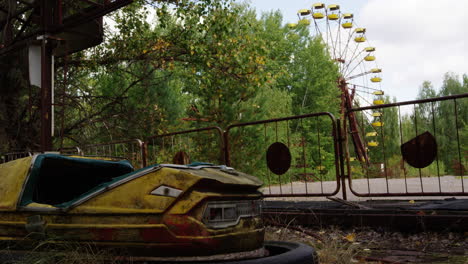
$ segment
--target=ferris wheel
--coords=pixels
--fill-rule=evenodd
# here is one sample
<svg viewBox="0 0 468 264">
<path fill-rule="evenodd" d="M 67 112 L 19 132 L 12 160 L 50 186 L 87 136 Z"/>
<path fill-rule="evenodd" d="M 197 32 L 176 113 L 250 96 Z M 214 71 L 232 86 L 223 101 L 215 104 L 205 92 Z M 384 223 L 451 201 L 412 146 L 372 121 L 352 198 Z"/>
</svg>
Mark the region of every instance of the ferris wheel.
<svg viewBox="0 0 468 264">
<path fill-rule="evenodd" d="M 372 105 L 380 105 L 385 103 L 383 98 L 384 92 L 381 87 L 382 77 L 382 69 L 378 67 L 376 59 L 376 48 L 371 45 L 366 36 L 366 28 L 357 26 L 354 20 L 354 15 L 350 13 L 343 13 L 338 4 L 331 4 L 327 6 L 323 3 L 315 3 L 308 9 L 300 9 L 297 14 L 299 19 L 297 23 L 290 23 L 288 27 L 293 28 L 300 26 L 310 26 L 313 34 L 322 41 L 339 70 L 340 75 L 337 81 L 337 88 L 342 91 L 341 114 L 344 115 L 348 109 Z M 383 126 L 382 113 L 374 111 L 364 115 L 371 127 L 370 132 L 363 133 L 369 129 L 360 128 L 355 113 L 351 112 L 347 115 L 351 137 L 354 144 L 356 154 L 358 159 L 363 162 L 369 163 L 368 148 L 378 147 L 379 143 L 376 139 L 378 128 Z"/>
</svg>

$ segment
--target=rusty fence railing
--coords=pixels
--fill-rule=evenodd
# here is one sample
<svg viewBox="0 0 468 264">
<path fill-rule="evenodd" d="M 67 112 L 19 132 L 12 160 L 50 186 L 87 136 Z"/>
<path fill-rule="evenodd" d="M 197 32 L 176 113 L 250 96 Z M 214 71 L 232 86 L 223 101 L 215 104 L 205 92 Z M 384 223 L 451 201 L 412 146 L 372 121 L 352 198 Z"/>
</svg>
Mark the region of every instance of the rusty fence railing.
<svg viewBox="0 0 468 264">
<path fill-rule="evenodd" d="M 40 151 L 22 151 L 20 152 L 14 152 L 4 153 L 0 154 L 0 164 L 4 163 L 18 159 L 28 157 L 38 153 L 43 153 Z M 60 153 L 64 155 L 83 155 L 79 147 L 72 147 L 68 148 L 64 148 L 57 150 L 57 152 L 52 151 L 51 153 Z"/>
<path fill-rule="evenodd" d="M 138 139 L 133 139 L 129 140 L 116 141 L 105 143 L 80 146 L 79 148 L 81 151 L 81 155 L 88 156 L 95 156 L 104 157 L 125 159 L 131 162 L 132 165 L 136 168 L 141 168 L 146 166 L 146 154 L 144 148 L 144 142 Z"/>
<path fill-rule="evenodd" d="M 18 159 L 30 156 L 31 156 L 35 153 L 32 151 L 23 151 L 19 152 L 14 152 L 4 153 L 0 155 L 0 164 L 3 163 L 4 163 Z"/>
<path fill-rule="evenodd" d="M 358 108 L 348 111 L 347 115 L 354 113 L 359 121 L 360 133 L 364 136 L 369 158 L 368 162 L 357 160 L 352 143 L 347 144 L 349 152 L 345 154 L 349 188 L 354 195 L 364 197 L 415 196 L 468 196 L 468 175 L 467 171 L 468 149 L 468 94 L 459 95 Z"/>
<path fill-rule="evenodd" d="M 346 199 L 346 184 L 353 195 L 361 197 L 448 196 L 468 196 L 468 94 L 450 96 L 351 109 L 345 115 L 344 128 L 340 128 L 341 123 L 332 114 L 325 112 L 230 125 L 225 131 L 218 127 L 209 127 L 150 136 L 144 141 L 135 139 L 60 149 L 61 154 L 112 157 L 128 159 L 137 169 L 152 164 L 170 163 L 185 164 L 197 161 L 228 165 L 236 169 L 260 177 L 265 183 L 262 191 L 266 197 L 304 197 L 341 195 Z M 366 153 L 359 160 L 351 133 L 360 133 Z M 31 151 L 1 154 L 0 163 L 32 155 Z M 350 126 L 348 115 L 358 122 Z"/>
<path fill-rule="evenodd" d="M 75 147 L 71 147 L 61 148 L 57 150 L 60 154 L 65 155 L 72 155 L 83 156 L 84 154 L 80 147 L 76 146 Z"/>
<path fill-rule="evenodd" d="M 337 122 L 332 114 L 324 112 L 283 118 L 230 125 L 225 132 L 226 152 L 226 159 L 229 165 L 239 170 L 260 177 L 266 184 L 262 190 L 265 196 L 271 197 L 290 196 L 329 196 L 337 194 L 340 188 Z"/>
<path fill-rule="evenodd" d="M 187 164 L 193 162 L 205 162 L 217 164 L 225 164 L 224 155 L 224 151 L 223 130 L 218 127 L 207 127 L 205 128 L 195 129 L 152 136 L 146 139 L 145 144 L 147 155 L 147 160 L 148 164 L 174 163 L 177 164 Z"/>
</svg>

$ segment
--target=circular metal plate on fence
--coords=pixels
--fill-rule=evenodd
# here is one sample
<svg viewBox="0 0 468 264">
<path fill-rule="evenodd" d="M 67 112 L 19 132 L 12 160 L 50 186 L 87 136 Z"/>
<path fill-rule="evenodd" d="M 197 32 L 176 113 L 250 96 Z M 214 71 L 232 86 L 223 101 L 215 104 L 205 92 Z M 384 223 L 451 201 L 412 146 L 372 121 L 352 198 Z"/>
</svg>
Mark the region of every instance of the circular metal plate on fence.
<svg viewBox="0 0 468 264">
<path fill-rule="evenodd" d="M 287 172 L 291 165 L 291 154 L 289 148 L 284 144 L 280 142 L 276 142 L 271 144 L 268 149 L 266 154 L 267 164 L 268 168 L 276 175 L 281 175 Z"/>
<path fill-rule="evenodd" d="M 416 168 L 423 168 L 429 166 L 435 159 L 437 155 L 437 143 L 435 137 L 431 133 L 426 131 L 424 134 L 419 135 L 405 143 L 401 145 L 401 152 L 404 160 L 410 165 Z"/>
</svg>

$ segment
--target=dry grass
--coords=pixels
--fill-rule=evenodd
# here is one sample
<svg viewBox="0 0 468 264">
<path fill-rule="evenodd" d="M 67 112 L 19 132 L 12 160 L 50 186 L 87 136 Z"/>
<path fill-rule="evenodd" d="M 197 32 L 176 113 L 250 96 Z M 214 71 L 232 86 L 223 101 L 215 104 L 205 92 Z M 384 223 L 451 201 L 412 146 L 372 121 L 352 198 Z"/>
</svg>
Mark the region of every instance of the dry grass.
<svg viewBox="0 0 468 264">
<path fill-rule="evenodd" d="M 36 241 L 33 249 L 29 251 L 19 251 L 8 248 L 2 250 L 0 261 L 3 264 L 118 264 L 131 264 L 131 262 L 126 262 L 118 261 L 111 251 L 99 249 L 95 245 L 88 243 L 76 243 L 72 242 L 62 243 L 58 243 L 52 240 Z"/>
<path fill-rule="evenodd" d="M 464 264 L 468 263 L 468 233 L 434 233 L 430 232 L 407 234 L 398 232 L 378 231 L 364 228 L 353 230 L 344 230 L 337 228 L 315 229 L 305 229 L 297 230 L 297 227 L 287 226 L 268 226 L 266 230 L 266 239 L 299 242 L 310 245 L 316 250 L 321 264 L 362 263 L 374 264 L 381 263 L 443 263 Z"/>
<path fill-rule="evenodd" d="M 336 229 L 331 232 L 327 230 L 318 231 L 316 236 L 310 236 L 302 232 L 283 227 L 273 227 L 269 226 L 266 230 L 266 240 L 276 240 L 296 242 L 300 242 L 309 245 L 315 249 L 319 258 L 319 262 L 322 264 L 347 264 L 357 262 L 355 258 L 360 250 L 363 250 L 358 243 L 350 242 L 351 237 Z"/>
<path fill-rule="evenodd" d="M 468 233 L 428 233 L 406 234 L 395 232 L 379 232 L 368 229 L 362 229 L 345 231 L 338 228 L 314 229 L 305 229 L 286 223 L 276 223 L 282 226 L 266 226 L 265 240 L 270 240 L 300 242 L 312 246 L 316 251 L 321 264 L 370 263 L 374 264 L 381 263 L 449 263 L 464 264 L 468 263 Z M 115 257 L 112 252 L 99 249 L 92 244 L 79 244 L 71 242 L 59 244 L 49 240 L 37 241 L 34 249 L 26 253 L 17 254 L 13 249 L 3 247 L 0 253 L 0 264 L 132 264 L 131 260 L 125 262 Z"/>
</svg>

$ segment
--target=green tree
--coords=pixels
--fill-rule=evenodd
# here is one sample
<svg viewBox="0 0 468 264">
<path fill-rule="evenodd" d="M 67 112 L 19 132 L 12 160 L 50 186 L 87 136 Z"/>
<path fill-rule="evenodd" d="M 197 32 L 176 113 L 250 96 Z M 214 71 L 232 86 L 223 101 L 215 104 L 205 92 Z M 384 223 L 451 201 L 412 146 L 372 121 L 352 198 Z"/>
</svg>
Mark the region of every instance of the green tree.
<svg viewBox="0 0 468 264">
<path fill-rule="evenodd" d="M 468 124 L 468 100 L 451 100 L 441 101 L 437 108 L 438 116 L 435 124 L 437 128 L 438 152 L 439 159 L 442 160 L 449 173 L 456 173 L 456 168 L 463 165 L 466 167 L 466 157 L 463 151 L 463 147 L 467 144 L 461 140 L 465 137 L 466 129 L 465 128 Z M 458 76 L 448 73 L 444 76 L 444 80 L 438 96 L 446 96 L 467 93 L 468 89 L 467 76 L 464 75 L 461 82 Z"/>
</svg>

